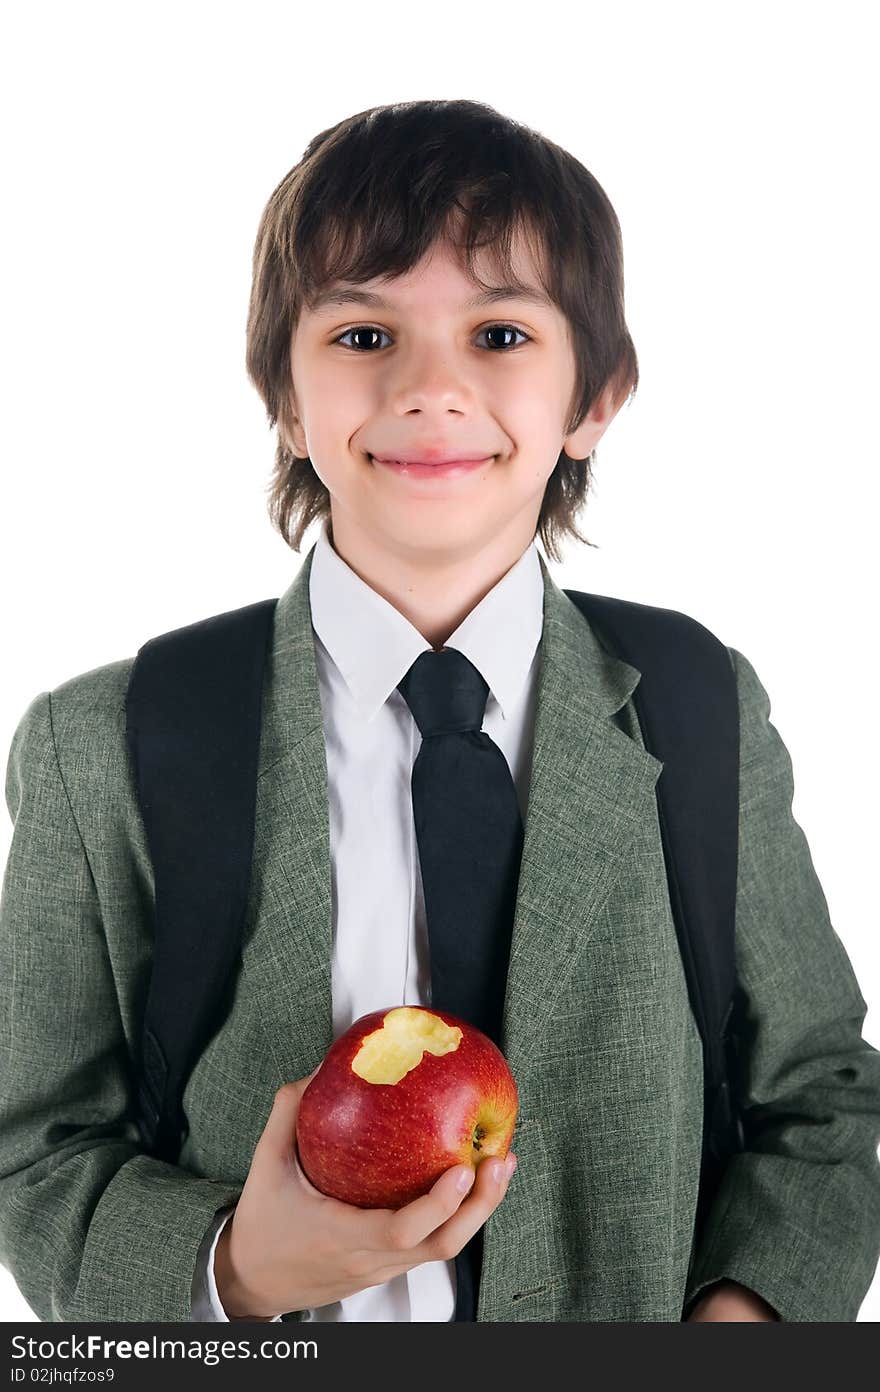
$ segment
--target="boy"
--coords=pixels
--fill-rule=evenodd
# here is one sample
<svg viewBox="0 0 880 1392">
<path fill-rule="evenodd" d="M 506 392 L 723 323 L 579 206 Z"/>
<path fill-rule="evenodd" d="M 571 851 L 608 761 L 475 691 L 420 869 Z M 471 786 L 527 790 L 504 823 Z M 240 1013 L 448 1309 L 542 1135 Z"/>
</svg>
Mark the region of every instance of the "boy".
<svg viewBox="0 0 880 1392">
<path fill-rule="evenodd" d="M 880 1251 L 880 1054 L 859 1036 L 866 1008 L 791 811 L 792 769 L 752 665 L 734 649 L 741 728 L 737 970 L 749 1047 L 738 1082 L 749 1143 L 729 1164 L 699 1247 L 692 1252 L 702 1121 L 702 1056 L 671 916 L 654 789 L 663 764 L 646 750 L 631 699 L 641 673 L 610 654 L 543 564 L 535 538 L 554 556 L 590 486 L 589 458 L 639 376 L 624 318 L 619 226 L 605 194 L 577 161 L 546 140 L 475 102 L 421 102 L 363 112 L 318 136 L 269 199 L 256 240 L 247 368 L 280 432 L 270 514 L 294 551 L 313 519 L 321 535 L 278 605 L 266 675 L 252 874 L 233 1003 L 191 1073 L 184 1099 L 189 1131 L 177 1166 L 146 1154 L 132 1117 L 133 1078 L 150 965 L 153 880 L 123 740 L 128 658 L 84 674 L 33 700 L 14 735 L 6 786 L 15 833 L 3 887 L 0 981 L 5 1078 L 0 1103 L 0 1254 L 40 1318 L 59 1320 L 318 1319 L 423 1320 L 855 1320 Z M 411 774 L 426 742 L 407 681 L 422 658 L 445 652 L 485 685 L 484 732 L 502 755 L 525 828 L 505 984 L 502 1045 L 520 1089 L 515 1183 L 480 1165 L 467 1198 L 452 1167 L 426 1196 L 396 1212 L 357 1210 L 318 1193 L 304 1177 L 292 1140 L 301 1093 L 335 1036 L 366 1011 L 399 1003 L 431 1004 L 429 935 Z M 474 1258 L 472 1303 L 463 1294 L 464 1251 Z"/>
</svg>

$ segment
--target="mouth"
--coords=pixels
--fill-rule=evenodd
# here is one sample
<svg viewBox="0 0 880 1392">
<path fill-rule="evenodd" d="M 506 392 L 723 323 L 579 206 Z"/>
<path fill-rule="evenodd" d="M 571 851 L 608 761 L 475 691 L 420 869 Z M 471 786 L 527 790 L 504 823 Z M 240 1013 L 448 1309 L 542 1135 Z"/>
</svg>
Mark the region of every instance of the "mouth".
<svg viewBox="0 0 880 1392">
<path fill-rule="evenodd" d="M 414 479 L 450 478 L 468 475 L 473 473 L 494 460 L 494 454 L 478 459 L 452 460 L 435 464 L 428 464 L 381 459 L 368 455 L 371 463 L 403 477 Z"/>
</svg>

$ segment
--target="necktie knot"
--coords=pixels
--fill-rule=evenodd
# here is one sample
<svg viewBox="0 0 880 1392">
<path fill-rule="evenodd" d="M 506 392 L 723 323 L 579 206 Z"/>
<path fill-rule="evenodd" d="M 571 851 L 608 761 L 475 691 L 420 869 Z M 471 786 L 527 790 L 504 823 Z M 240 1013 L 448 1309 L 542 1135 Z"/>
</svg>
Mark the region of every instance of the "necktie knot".
<svg viewBox="0 0 880 1392">
<path fill-rule="evenodd" d="M 433 735 L 481 731 L 489 687 L 475 666 L 461 652 L 451 647 L 438 651 L 426 651 L 419 655 L 397 687 L 410 709 L 423 738 Z"/>
</svg>

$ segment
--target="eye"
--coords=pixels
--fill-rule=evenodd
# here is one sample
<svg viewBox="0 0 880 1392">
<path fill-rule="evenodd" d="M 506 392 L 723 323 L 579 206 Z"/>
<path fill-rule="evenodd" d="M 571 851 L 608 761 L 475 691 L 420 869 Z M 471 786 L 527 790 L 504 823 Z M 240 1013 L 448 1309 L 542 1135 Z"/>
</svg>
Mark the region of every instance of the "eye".
<svg viewBox="0 0 880 1392">
<path fill-rule="evenodd" d="M 389 337 L 384 330 L 372 325 L 356 325 L 335 338 L 330 342 L 347 347 L 342 341 L 351 335 L 375 333 Z M 500 323 L 486 326 L 478 332 L 482 334 L 498 330 L 520 335 L 527 342 L 532 341 L 531 336 L 512 324 Z M 519 343 L 503 345 L 500 349 L 496 347 L 489 350 L 495 352 L 501 351 L 506 352 L 521 346 Z M 353 351 L 359 352 L 372 351 L 371 349 L 353 348 Z"/>
</svg>

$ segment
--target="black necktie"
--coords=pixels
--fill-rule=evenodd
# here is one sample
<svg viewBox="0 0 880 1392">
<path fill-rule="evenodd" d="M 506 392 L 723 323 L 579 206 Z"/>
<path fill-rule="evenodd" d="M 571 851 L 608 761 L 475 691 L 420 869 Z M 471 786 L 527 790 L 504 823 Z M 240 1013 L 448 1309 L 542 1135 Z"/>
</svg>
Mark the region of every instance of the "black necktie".
<svg viewBox="0 0 880 1392">
<path fill-rule="evenodd" d="M 425 902 L 431 966 L 432 1006 L 472 1022 L 499 1045 L 511 939 L 524 834 L 516 790 L 506 758 L 490 736 L 481 730 L 489 687 L 473 664 L 458 650 L 447 648 L 421 653 L 398 686 L 423 737 L 412 771 L 412 800 Z M 475 1320 L 482 1251 L 482 1228 L 456 1258 L 457 1293 L 454 1321 Z"/>
</svg>

